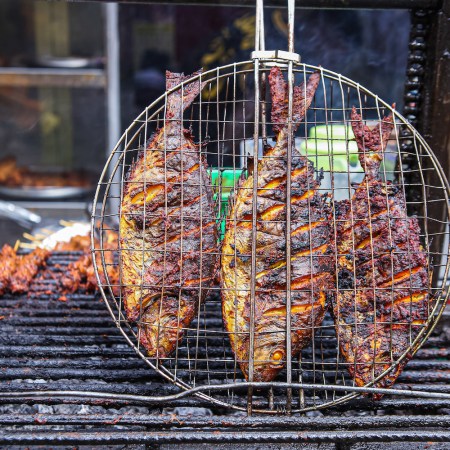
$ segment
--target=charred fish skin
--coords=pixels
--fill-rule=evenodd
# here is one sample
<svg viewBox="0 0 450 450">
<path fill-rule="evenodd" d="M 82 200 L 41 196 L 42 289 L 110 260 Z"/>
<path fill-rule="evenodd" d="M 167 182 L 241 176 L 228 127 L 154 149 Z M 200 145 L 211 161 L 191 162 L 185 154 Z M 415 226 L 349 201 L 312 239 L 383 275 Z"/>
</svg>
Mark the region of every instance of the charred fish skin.
<svg viewBox="0 0 450 450">
<path fill-rule="evenodd" d="M 258 163 L 256 238 L 256 260 L 254 318 L 253 381 L 271 381 L 286 365 L 286 192 L 288 137 L 287 125 L 288 91 L 282 72 L 278 67 L 273 67 L 269 76 L 272 100 L 272 122 L 277 137 L 275 146 L 265 150 L 263 157 Z M 316 178 L 313 164 L 296 150 L 292 148 L 291 181 L 291 290 L 292 356 L 297 355 L 310 341 L 314 328 L 321 324 L 326 308 L 326 290 L 332 288 L 332 276 L 330 272 L 333 262 L 330 245 L 331 227 L 331 214 L 329 206 L 319 191 L 320 183 Z M 230 208 L 222 250 L 221 268 L 222 280 L 222 304 L 224 327 L 229 336 L 233 352 L 246 379 L 249 379 L 251 286 L 253 187 L 253 174 L 240 182 Z M 311 103 L 320 80 L 320 74 L 314 73 L 309 78 L 308 83 L 294 88 L 293 121 L 292 131 L 295 131 Z"/>
<path fill-rule="evenodd" d="M 372 129 L 366 127 L 355 107 L 351 114 L 352 125 L 359 152 L 360 161 L 366 175 L 350 201 L 338 202 L 336 213 L 337 218 L 338 284 L 337 294 L 332 301 L 336 332 L 339 339 L 340 351 L 357 386 L 363 386 L 372 382 L 402 356 L 410 346 L 428 318 L 430 301 L 430 273 L 427 255 L 420 242 L 420 228 L 417 218 L 407 216 L 406 204 L 400 187 L 382 181 L 379 175 L 379 169 L 390 134 L 394 127 L 392 115 L 383 119 L 380 125 Z M 404 360 L 372 386 L 379 388 L 387 388 L 393 385 L 411 356 L 409 353 Z M 374 395 L 378 399 L 382 395 Z"/>
<path fill-rule="evenodd" d="M 121 204 L 120 243 L 121 247 L 122 293 L 127 318 L 132 321 L 138 321 L 139 339 L 150 357 L 165 358 L 171 354 L 182 339 L 186 329 L 195 317 L 211 286 L 217 266 L 218 251 L 211 179 L 207 171 L 206 163 L 200 155 L 199 146 L 195 144 L 190 132 L 184 129 L 182 119 L 183 111 L 191 105 L 200 92 L 202 87 L 199 81 L 193 81 L 167 95 L 165 126 L 157 132 L 133 165 L 124 184 L 123 200 Z M 199 73 L 188 76 L 167 72 L 167 90 L 171 89 Z"/>
</svg>

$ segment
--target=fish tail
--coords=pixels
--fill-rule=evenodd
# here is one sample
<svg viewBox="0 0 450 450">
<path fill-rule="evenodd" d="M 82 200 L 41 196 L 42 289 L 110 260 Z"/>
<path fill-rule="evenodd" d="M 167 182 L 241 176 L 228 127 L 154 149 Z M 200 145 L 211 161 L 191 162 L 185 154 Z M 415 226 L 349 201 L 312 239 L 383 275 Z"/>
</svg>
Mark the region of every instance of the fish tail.
<svg viewBox="0 0 450 450">
<path fill-rule="evenodd" d="M 197 80 L 187 83 L 181 88 L 168 95 L 166 107 L 166 119 L 181 120 L 183 112 L 188 108 L 199 94 L 206 83 L 201 83 L 199 78 Z M 202 73 L 202 69 L 201 69 L 189 75 L 184 75 L 184 73 L 174 73 L 166 70 L 166 89 L 169 90 L 174 88 L 180 84 Z"/>
<path fill-rule="evenodd" d="M 279 67 L 273 67 L 270 72 L 269 77 L 269 82 L 271 91 L 272 103 L 271 120 L 273 124 L 274 133 L 278 133 L 287 127 L 288 117 L 288 87 L 281 70 Z M 303 119 L 311 103 L 320 81 L 320 73 L 316 72 L 311 74 L 306 83 L 294 87 L 292 116 L 293 122 L 293 131 L 295 131 L 300 123 Z"/>
<path fill-rule="evenodd" d="M 364 124 L 361 116 L 357 111 L 356 107 L 353 107 L 351 114 L 351 124 L 359 152 L 359 160 L 366 174 L 373 177 L 377 176 L 381 162 L 383 158 L 384 151 L 387 145 L 389 137 L 394 127 L 393 114 L 382 118 L 381 125 L 370 128 Z"/>
<path fill-rule="evenodd" d="M 295 125 L 295 128 L 297 128 L 299 124 L 303 119 L 312 102 L 313 99 L 321 78 L 320 72 L 313 72 L 309 77 L 306 83 L 306 87 L 304 82 L 299 86 L 294 86 L 293 121 Z"/>
</svg>

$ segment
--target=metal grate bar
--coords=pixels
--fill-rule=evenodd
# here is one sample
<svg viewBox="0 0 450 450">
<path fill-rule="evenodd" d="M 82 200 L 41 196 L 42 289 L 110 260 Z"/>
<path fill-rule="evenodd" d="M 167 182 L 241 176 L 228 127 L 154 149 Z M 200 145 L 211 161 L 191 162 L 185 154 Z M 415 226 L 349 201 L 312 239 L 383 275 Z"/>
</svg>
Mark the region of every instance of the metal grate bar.
<svg viewBox="0 0 450 450">
<path fill-rule="evenodd" d="M 105 431 L 79 431 L 73 432 L 49 431 L 9 432 L 0 434 L 0 444 L 6 445 L 16 443 L 23 445 L 38 444 L 83 445 L 107 444 L 175 444 L 186 443 L 197 444 L 206 443 L 210 444 L 237 443 L 246 444 L 256 442 L 260 444 L 267 443 L 338 443 L 344 442 L 350 444 L 363 441 L 368 442 L 450 442 L 450 432 L 438 430 L 414 430 L 406 431 L 384 430 L 316 432 L 306 431 L 301 433 L 293 431 L 268 432 L 254 431 L 243 432 L 239 431 L 232 432 L 216 431 L 172 431 L 168 433 L 145 431 L 146 432 L 126 431 L 122 430 L 117 432 Z"/>
</svg>

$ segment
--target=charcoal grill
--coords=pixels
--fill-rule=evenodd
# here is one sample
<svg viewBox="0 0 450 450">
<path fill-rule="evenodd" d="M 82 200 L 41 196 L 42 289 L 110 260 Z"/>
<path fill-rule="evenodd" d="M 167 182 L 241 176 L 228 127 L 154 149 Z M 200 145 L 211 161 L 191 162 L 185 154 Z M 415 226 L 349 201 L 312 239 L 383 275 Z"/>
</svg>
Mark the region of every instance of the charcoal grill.
<svg viewBox="0 0 450 450">
<path fill-rule="evenodd" d="M 111 323 L 109 316 L 98 297 L 83 295 L 71 296 L 66 304 L 42 294 L 33 299 L 4 296 L 0 301 L 0 329 L 2 368 L 0 375 L 2 382 L 0 418 L 1 428 L 0 445 L 87 445 L 102 448 L 106 445 L 153 444 L 171 443 L 178 445 L 183 442 L 200 443 L 278 443 L 289 442 L 322 443 L 325 449 L 332 441 L 340 450 L 356 444 L 359 449 L 363 442 L 396 442 L 395 448 L 401 448 L 399 441 L 424 442 L 416 448 L 423 448 L 426 442 L 449 441 L 449 401 L 444 398 L 385 397 L 377 403 L 365 398 L 356 398 L 343 405 L 336 405 L 323 412 L 324 416 L 262 417 L 234 417 L 230 412 L 197 397 L 158 402 L 158 398 L 180 392 L 173 385 L 164 382 L 145 365 L 123 341 L 123 337 Z M 350 7 L 411 8 L 430 8 L 413 10 L 408 73 L 405 95 L 405 117 L 421 130 L 436 151 L 440 151 L 439 159 L 448 168 L 445 119 L 448 108 L 441 100 L 448 94 L 448 65 L 444 57 L 449 9 L 447 2 L 395 0 L 373 4 L 364 0 L 348 2 Z M 450 356 L 448 334 L 443 331 L 448 325 L 448 316 L 444 315 L 443 320 L 397 382 L 396 388 L 449 393 L 448 360 Z M 126 401 L 111 395 L 102 399 L 90 393 L 95 391 L 140 396 Z M 332 0 L 320 2 L 304 1 L 305 6 L 343 7 L 341 2 Z M 60 255 L 57 263 L 73 260 L 75 255 Z M 153 396 L 157 401 L 150 405 L 145 402 L 144 396 Z M 208 416 L 184 416 L 183 412 L 208 414 Z M 446 448 L 446 444 L 437 444 L 431 448 Z M 393 448 L 377 443 L 377 448 Z M 406 167 L 413 167 L 409 161 L 405 160 Z M 53 290 L 50 282 L 46 289 Z"/>
<path fill-rule="evenodd" d="M 414 354 L 431 333 L 444 309 L 448 296 L 445 285 L 449 270 L 448 248 L 443 248 L 442 237 L 446 232 L 442 230 L 450 216 L 449 197 L 450 189 L 442 167 L 425 141 L 404 117 L 373 93 L 344 76 L 322 68 L 300 63 L 293 44 L 294 1 L 288 1 L 289 28 L 288 51 L 266 51 L 264 45 L 263 1 L 257 0 L 255 49 L 251 60 L 220 67 L 198 75 L 167 92 L 149 106 L 129 127 L 113 151 L 105 167 L 94 202 L 92 237 L 98 236 L 100 245 L 93 250 L 100 269 L 100 288 L 113 319 L 128 342 L 151 368 L 183 390 L 179 395 L 196 395 L 220 405 L 243 411 L 273 414 L 310 411 L 335 405 L 361 394 L 405 394 L 397 389 L 385 390 L 373 386 L 410 354 Z M 124 181 L 132 160 L 136 159 L 139 152 L 146 151 L 152 133 L 166 125 L 165 111 L 168 97 L 178 91 L 182 93 L 188 83 L 198 82 L 204 87 L 199 99 L 186 111 L 184 127 L 192 129 L 199 142 L 208 141 L 199 150 L 219 173 L 216 194 L 217 227 L 220 234 L 225 221 L 230 228 L 237 219 L 229 216 L 224 206 L 221 179 L 226 168 L 224 160 L 232 161 L 228 170 L 236 179 L 236 174 L 247 169 L 236 164 L 244 146 L 243 160 L 247 160 L 246 145 L 252 138 L 254 150 L 266 145 L 272 128 L 266 121 L 266 112 L 269 108 L 266 93 L 267 72 L 274 66 L 282 67 L 286 73 L 288 82 L 290 117 L 292 112 L 294 78 L 301 81 L 316 70 L 321 76 L 319 89 L 297 135 L 302 140 L 306 150 L 318 140 L 308 135 L 311 126 L 325 127 L 328 146 L 325 156 L 306 153 L 318 169 L 327 165 L 326 185 L 319 188 L 330 193 L 333 211 L 338 200 L 351 198 L 354 184 L 362 181 L 362 169 L 351 165 L 349 126 L 351 109 L 354 104 L 366 120 L 374 120 L 377 124 L 391 112 L 394 120 L 394 136 L 390 137 L 392 166 L 388 168 L 388 158 L 384 157 L 383 178 L 402 190 L 410 214 L 415 213 L 420 220 L 424 248 L 434 267 L 429 316 L 417 336 L 410 335 L 410 344 L 400 357 L 391 358 L 391 366 L 363 387 L 356 386 L 344 371 L 347 364 L 339 352 L 330 318 L 314 329 L 315 336 L 310 347 L 303 350 L 298 360 L 293 359 L 290 351 L 286 351 L 286 371 L 273 382 L 256 382 L 253 378 L 254 354 L 249 355 L 249 380 L 245 381 L 238 368 L 237 357 L 231 353 L 228 336 L 220 324 L 213 324 L 210 319 L 219 306 L 218 295 L 223 287 L 213 286 L 214 295 L 201 306 L 195 323 L 183 329 L 186 337 L 177 347 L 174 355 L 150 360 L 141 344 L 139 329 L 124 316 L 122 291 L 114 295 L 115 287 L 102 274 L 112 267 L 105 262 L 104 255 L 112 250 L 103 247 L 103 235 L 112 229 L 120 234 L 121 209 L 116 205 L 123 200 Z M 286 348 L 291 349 L 291 294 L 286 290 Z M 289 187 L 294 141 L 289 138 L 287 163 L 287 204 L 291 204 Z M 286 209 L 286 262 L 291 260 L 290 207 Z M 250 303 L 249 330 L 250 348 L 255 339 L 255 301 Z M 250 283 L 251 296 L 255 299 L 256 242 L 253 242 L 251 258 L 253 279 Z M 253 229 L 256 236 L 257 183 L 253 185 Z M 345 137 L 334 138 L 331 126 L 337 124 L 344 125 Z M 333 154 L 332 149 L 336 141 L 346 142 L 345 149 Z M 286 287 L 291 285 L 290 264 L 286 264 Z M 406 169 L 402 161 L 406 159 L 417 168 Z M 177 292 L 177 286 L 164 284 L 164 289 Z M 136 280 L 136 285 L 142 292 L 144 280 Z M 408 392 L 416 396 L 434 395 L 423 392 Z M 348 164 L 344 169 L 337 167 L 338 160 Z M 120 244 L 116 250 L 120 262 L 122 249 Z M 332 220 L 335 234 L 337 219 L 334 213 Z M 284 405 L 276 407 L 274 397 Z M 441 208 L 431 210 L 430 204 Z M 237 190 L 236 181 L 231 190 Z M 137 325 L 145 324 L 141 318 Z M 415 199 L 408 199 L 412 192 Z M 260 397 L 266 396 L 266 404 Z M 227 401 L 222 394 L 225 390 Z"/>
<path fill-rule="evenodd" d="M 366 398 L 356 398 L 345 404 L 338 404 L 320 414 L 279 418 L 275 416 L 244 417 L 198 397 L 166 398 L 180 391 L 173 385 L 163 380 L 123 342 L 123 336 L 112 322 L 100 296 L 81 294 L 69 295 L 66 302 L 57 301 L 57 295 L 46 293 L 54 290 L 54 282 L 49 279 L 43 280 L 39 274 L 28 295 L 20 297 L 5 296 L 0 299 L 0 347 L 2 366 L 0 373 L 0 446 L 86 446 L 105 449 L 105 445 L 165 445 L 173 444 L 174 448 L 184 442 L 195 446 L 215 442 L 222 445 L 260 443 L 278 443 L 278 449 L 285 443 L 322 443 L 324 449 L 333 442 L 340 450 L 354 443 L 407 441 L 428 442 L 450 441 L 449 399 L 444 398 L 386 397 L 376 402 Z M 439 326 L 403 373 L 397 384 L 398 389 L 429 391 L 445 394 L 450 392 L 450 336 Z M 57 274 L 65 270 L 68 263 L 77 259 L 79 255 L 74 253 L 53 253 L 48 262 L 49 270 Z M 212 322 L 220 322 L 220 310 L 209 317 Z M 94 391 L 106 396 L 88 395 Z M 444 316 L 446 326 L 450 317 Z M 63 396 L 53 393 L 66 392 Z"/>
</svg>

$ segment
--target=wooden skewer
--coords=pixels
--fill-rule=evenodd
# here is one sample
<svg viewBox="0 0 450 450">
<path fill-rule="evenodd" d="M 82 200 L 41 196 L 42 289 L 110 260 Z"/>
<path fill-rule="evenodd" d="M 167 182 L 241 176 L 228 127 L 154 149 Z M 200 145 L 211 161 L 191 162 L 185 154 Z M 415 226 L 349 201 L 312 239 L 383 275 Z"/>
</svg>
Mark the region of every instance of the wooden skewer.
<svg viewBox="0 0 450 450">
<path fill-rule="evenodd" d="M 21 242 L 19 246 L 20 246 L 20 248 L 32 249 L 36 249 L 36 247 L 37 247 L 35 243 L 27 243 Z"/>
<path fill-rule="evenodd" d="M 60 220 L 60 222 L 59 223 L 64 226 L 67 227 L 74 226 L 72 225 L 76 222 L 72 221 Z"/>
<path fill-rule="evenodd" d="M 38 241 L 42 240 L 41 239 L 26 232 L 24 232 L 23 235 L 24 238 L 29 240 L 33 242 Z"/>
<path fill-rule="evenodd" d="M 35 234 L 35 236 L 36 240 L 41 240 L 45 239 L 48 235 L 46 235 L 38 233 L 39 234 Z"/>
</svg>

